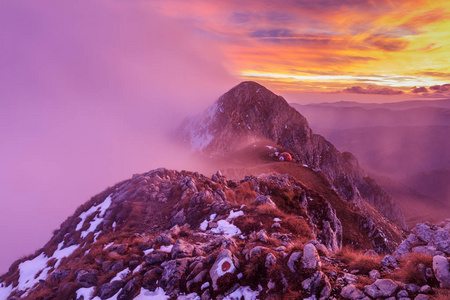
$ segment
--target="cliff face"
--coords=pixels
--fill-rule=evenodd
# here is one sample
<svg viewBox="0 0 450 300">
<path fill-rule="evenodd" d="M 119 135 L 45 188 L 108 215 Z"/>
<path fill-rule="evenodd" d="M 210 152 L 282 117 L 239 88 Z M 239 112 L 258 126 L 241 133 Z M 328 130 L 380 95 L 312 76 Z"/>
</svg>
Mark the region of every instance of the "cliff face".
<svg viewBox="0 0 450 300">
<path fill-rule="evenodd" d="M 339 193 L 344 199 L 359 204 L 363 199 L 374 206 L 387 217 L 401 226 L 406 227 L 402 212 L 387 193 L 359 167 L 357 159 L 351 154 L 347 152 L 341 153 L 329 142 L 320 135 L 313 134 L 306 119 L 280 96 L 276 95 L 264 87 L 254 82 L 243 82 L 220 97 L 217 102 L 200 115 L 187 120 L 181 125 L 178 134 L 180 138 L 191 145 L 192 149 L 214 156 L 226 156 L 256 141 L 267 140 L 289 150 L 297 161 L 323 172 Z"/>
</svg>

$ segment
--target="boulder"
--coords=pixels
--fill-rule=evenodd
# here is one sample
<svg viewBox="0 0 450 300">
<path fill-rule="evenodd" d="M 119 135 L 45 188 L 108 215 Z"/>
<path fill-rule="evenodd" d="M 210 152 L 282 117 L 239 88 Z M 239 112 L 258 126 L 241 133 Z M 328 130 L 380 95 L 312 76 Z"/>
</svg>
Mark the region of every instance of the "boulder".
<svg viewBox="0 0 450 300">
<path fill-rule="evenodd" d="M 449 262 L 447 258 L 443 256 L 438 255 L 433 257 L 433 270 L 436 278 L 439 282 L 441 288 L 450 288 L 450 272 L 449 268 L 450 266 Z"/>
<path fill-rule="evenodd" d="M 358 277 L 355 275 L 349 273 L 345 273 L 343 277 L 343 278 L 347 283 L 352 284 L 357 282 L 358 281 Z"/>
<path fill-rule="evenodd" d="M 414 299 L 415 300 L 427 300 L 430 298 L 426 295 L 422 294 L 418 294 Z"/>
<path fill-rule="evenodd" d="M 396 283 L 389 279 L 379 279 L 374 282 L 374 284 L 365 286 L 364 290 L 366 294 L 373 298 L 386 297 L 390 297 L 396 290 L 398 286 Z"/>
<path fill-rule="evenodd" d="M 411 293 L 417 293 L 419 291 L 420 287 L 418 285 L 414 284 L 406 284 L 405 286 L 406 290 L 410 292 Z"/>
<path fill-rule="evenodd" d="M 398 267 L 398 263 L 396 259 L 394 257 L 390 255 L 387 255 L 382 259 L 381 264 L 382 268 L 387 269 L 393 269 L 397 267 Z"/>
<path fill-rule="evenodd" d="M 114 295 L 124 286 L 124 282 L 121 280 L 114 280 L 116 281 L 109 282 L 104 284 L 100 286 L 99 290 L 98 295 L 102 300 L 110 298 Z"/>
<path fill-rule="evenodd" d="M 156 267 L 158 268 L 154 268 L 147 272 L 143 275 L 142 286 L 146 289 L 153 291 L 157 288 L 159 284 L 158 283 L 162 276 L 163 270 L 163 269 Z"/>
<path fill-rule="evenodd" d="M 268 253 L 267 257 L 266 255 L 265 267 L 268 268 L 272 266 L 276 265 L 277 261 L 276 257 L 271 253 Z"/>
<path fill-rule="evenodd" d="M 249 259 L 254 256 L 258 256 L 265 252 L 269 250 L 269 248 L 261 246 L 255 246 L 255 247 L 251 249 L 247 258 L 248 259 Z"/>
<path fill-rule="evenodd" d="M 172 296 L 178 294 L 180 287 L 179 285 L 183 276 L 184 276 L 188 268 L 189 258 L 182 258 L 180 259 L 172 260 L 163 262 L 161 265 L 164 268 L 160 282 L 160 286 L 165 290 L 168 295 Z"/>
<path fill-rule="evenodd" d="M 215 261 L 209 273 L 213 284 L 213 289 L 216 290 L 218 289 L 217 280 L 222 276 L 228 273 L 234 273 L 239 266 L 238 260 L 234 257 L 231 251 L 227 249 L 225 249 L 220 252 Z"/>
<path fill-rule="evenodd" d="M 353 284 L 349 284 L 343 288 L 340 294 L 343 298 L 352 300 L 361 299 L 365 297 L 365 294 L 354 285 Z"/>
<path fill-rule="evenodd" d="M 373 270 L 369 272 L 369 276 L 371 280 L 376 281 L 376 280 L 381 278 L 381 276 L 378 270 Z"/>
<path fill-rule="evenodd" d="M 254 203 L 260 205 L 269 205 L 275 207 L 276 207 L 276 205 L 269 196 L 259 195 L 259 196 L 255 198 Z"/>
<path fill-rule="evenodd" d="M 321 266 L 321 263 L 319 255 L 316 248 L 313 244 L 306 244 L 303 250 L 302 260 L 301 258 L 302 267 L 306 269 L 316 269 Z"/>
<path fill-rule="evenodd" d="M 96 270 L 91 269 L 87 270 L 78 270 L 76 273 L 76 283 L 81 286 L 85 288 L 96 286 L 98 281 L 97 277 L 98 273 L 98 271 Z"/>
<path fill-rule="evenodd" d="M 149 265 L 161 264 L 163 262 L 168 259 L 168 255 L 165 253 L 161 251 L 155 251 L 146 256 L 145 258 L 145 262 Z"/>
<path fill-rule="evenodd" d="M 158 242 L 164 245 L 170 245 L 174 243 L 174 239 L 172 238 L 170 234 L 165 233 L 161 233 L 156 240 Z"/>
<path fill-rule="evenodd" d="M 127 282 L 119 294 L 117 298 L 117 300 L 132 300 L 140 290 L 141 287 L 139 281 L 139 277 L 135 276 Z"/>
<path fill-rule="evenodd" d="M 292 253 L 288 261 L 287 265 L 289 269 L 290 269 L 292 273 L 296 273 L 297 272 L 297 268 L 296 268 L 295 264 L 302 255 L 302 252 L 296 252 Z"/>
<path fill-rule="evenodd" d="M 181 239 L 179 239 L 174 245 L 171 251 L 171 258 L 173 259 L 187 257 L 191 257 L 193 254 L 195 247 L 189 243 Z"/>
</svg>

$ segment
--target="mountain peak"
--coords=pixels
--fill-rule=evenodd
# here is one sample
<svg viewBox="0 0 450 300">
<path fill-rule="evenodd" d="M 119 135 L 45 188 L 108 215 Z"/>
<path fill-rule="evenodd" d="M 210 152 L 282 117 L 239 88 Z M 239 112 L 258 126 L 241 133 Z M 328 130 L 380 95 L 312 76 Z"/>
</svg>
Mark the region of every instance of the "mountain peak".
<svg viewBox="0 0 450 300">
<path fill-rule="evenodd" d="M 376 207 L 391 220 L 405 227 L 403 215 L 390 196 L 360 168 L 357 159 L 349 153 L 340 153 L 333 145 L 320 135 L 313 134 L 306 119 L 282 97 L 275 94 L 256 82 L 242 82 L 221 96 L 216 103 L 209 108 L 202 114 L 183 123 L 178 133 L 181 138 L 192 146 L 192 148 L 210 156 L 223 157 L 232 157 L 233 153 L 252 146 L 261 141 L 268 141 L 288 151 L 296 161 L 309 166 L 318 171 L 322 171 L 345 200 L 358 203 L 363 198 Z"/>
</svg>

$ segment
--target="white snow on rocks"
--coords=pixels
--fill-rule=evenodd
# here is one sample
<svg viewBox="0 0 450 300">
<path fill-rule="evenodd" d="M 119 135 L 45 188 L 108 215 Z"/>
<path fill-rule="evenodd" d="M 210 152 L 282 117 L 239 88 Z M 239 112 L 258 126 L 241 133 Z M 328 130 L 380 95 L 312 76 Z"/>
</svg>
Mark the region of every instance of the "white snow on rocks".
<svg viewBox="0 0 450 300">
<path fill-rule="evenodd" d="M 200 224 L 200 228 L 202 231 L 206 231 L 206 230 L 208 226 L 208 222 L 209 221 L 205 220 Z"/>
<path fill-rule="evenodd" d="M 32 287 L 41 280 L 46 280 L 48 273 L 53 267 L 47 267 L 48 262 L 55 257 L 56 261 L 54 268 L 58 267 L 62 259 L 71 255 L 80 245 L 73 245 L 63 249 L 63 242 L 61 242 L 51 257 L 47 257 L 43 252 L 41 253 L 33 259 L 25 261 L 19 264 L 19 277 L 18 284 L 16 288 L 18 290 L 26 290 Z M 0 286 L 0 296 L 1 294 L 3 289 Z M 27 293 L 23 295 L 27 296 Z M 10 293 L 12 289 L 11 287 Z"/>
<path fill-rule="evenodd" d="M 82 297 L 86 300 L 92 299 L 92 296 L 95 290 L 95 287 L 91 287 L 89 288 L 81 288 L 76 291 L 77 299 L 80 299 Z"/>
<path fill-rule="evenodd" d="M 11 283 L 9 286 L 5 287 L 2 282 L 2 284 L 0 284 L 0 299 L 7 299 L 7 298 L 12 291 L 13 286 Z"/>
<path fill-rule="evenodd" d="M 217 223 L 217 228 L 213 228 L 212 227 L 211 232 L 224 235 L 225 237 L 230 238 L 236 235 L 240 235 L 241 233 L 240 229 L 234 225 L 225 220 L 219 220 Z"/>
<path fill-rule="evenodd" d="M 259 293 L 258 291 L 254 291 L 248 286 L 240 286 L 239 288 L 229 295 L 224 298 L 224 300 L 239 300 L 243 298 L 243 299 L 248 300 L 256 300 Z"/>
<path fill-rule="evenodd" d="M 90 224 L 89 228 L 81 233 L 81 238 L 85 238 L 90 232 L 94 232 L 95 230 L 102 221 L 107 209 L 110 207 L 111 203 L 111 198 L 112 194 L 111 194 L 101 203 L 97 205 L 92 207 L 88 210 L 87 211 L 80 214 L 81 221 L 77 224 L 76 231 L 81 230 L 84 224 L 87 217 L 96 212 L 99 211 L 98 213 L 90 223 Z"/>
<path fill-rule="evenodd" d="M 149 255 L 151 253 L 155 251 L 152 247 L 151 249 L 145 250 L 143 251 L 145 255 Z"/>
<path fill-rule="evenodd" d="M 170 298 L 165 292 L 162 288 L 158 287 L 155 291 L 150 291 L 146 289 L 142 288 L 138 296 L 133 299 L 135 300 L 166 300 Z"/>
<path fill-rule="evenodd" d="M 169 253 L 172 251 L 173 245 L 169 245 L 169 246 L 162 245 L 160 248 L 160 250 L 164 252 Z"/>
<path fill-rule="evenodd" d="M 122 272 L 117 273 L 115 277 L 109 281 L 112 282 L 118 280 L 124 280 L 129 273 L 131 272 L 129 268 L 127 268 L 121 271 Z"/>
<path fill-rule="evenodd" d="M 244 215 L 244 212 L 243 211 L 239 211 L 235 212 L 234 211 L 230 211 L 229 217 L 226 219 L 231 220 L 239 216 Z"/>
</svg>

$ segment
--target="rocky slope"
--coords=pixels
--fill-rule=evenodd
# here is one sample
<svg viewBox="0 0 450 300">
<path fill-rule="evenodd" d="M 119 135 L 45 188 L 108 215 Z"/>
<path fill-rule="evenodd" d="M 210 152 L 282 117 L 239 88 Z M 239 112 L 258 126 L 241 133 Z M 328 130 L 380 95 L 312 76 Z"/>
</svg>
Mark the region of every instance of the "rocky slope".
<svg viewBox="0 0 450 300">
<path fill-rule="evenodd" d="M 243 82 L 221 96 L 215 104 L 207 109 L 203 114 L 186 120 L 179 129 L 178 136 L 193 148 L 205 154 L 217 157 L 229 156 L 238 150 L 255 142 L 263 140 L 267 140 L 287 149 L 294 156 L 295 160 L 323 172 L 344 199 L 355 203 L 364 209 L 360 203 L 365 200 L 374 206 L 387 217 L 401 226 L 406 227 L 402 212 L 387 193 L 359 167 L 357 159 L 351 154 L 347 152 L 341 153 L 329 142 L 319 135 L 313 134 L 306 119 L 283 99 L 255 82 Z"/>
<path fill-rule="evenodd" d="M 392 299 L 423 299 L 446 290 L 450 284 L 450 276 L 447 257 L 450 253 L 450 220 L 439 225 L 420 224 L 392 255 L 380 256 L 371 249 L 365 253 L 349 250 L 350 246 L 366 250 L 384 240 L 396 240 L 394 236 L 381 236 L 382 232 L 365 232 L 363 227 L 349 235 L 350 229 L 359 223 L 347 224 L 339 219 L 339 213 L 333 206 L 350 205 L 331 189 L 326 193 L 328 200 L 305 184 L 288 175 L 249 176 L 240 181 L 228 180 L 218 172 L 209 178 L 197 173 L 158 169 L 119 183 L 92 198 L 65 221 L 46 245 L 35 253 L 14 263 L 6 274 L 0 277 L 0 299 L 226 299 L 369 299 L 393 297 Z M 406 266 L 414 274 L 418 273 L 419 278 L 404 276 L 401 272 Z M 420 261 L 408 266 L 411 255 L 424 254 Z M 354 211 L 350 218 L 364 222 L 364 216 Z M 324 193 L 325 186 L 315 185 Z M 314 172 L 306 168 L 304 172 Z"/>
</svg>

